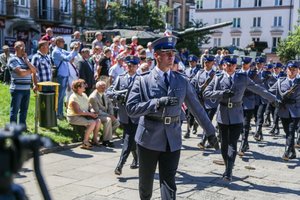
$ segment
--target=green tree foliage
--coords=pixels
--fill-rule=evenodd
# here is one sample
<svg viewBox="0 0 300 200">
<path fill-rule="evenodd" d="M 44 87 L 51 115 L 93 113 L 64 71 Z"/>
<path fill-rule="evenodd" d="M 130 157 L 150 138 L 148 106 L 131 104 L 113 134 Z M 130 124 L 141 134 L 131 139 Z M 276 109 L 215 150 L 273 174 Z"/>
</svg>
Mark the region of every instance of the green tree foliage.
<svg viewBox="0 0 300 200">
<path fill-rule="evenodd" d="M 291 32 L 287 38 L 281 41 L 278 45 L 277 50 L 277 54 L 282 62 L 286 62 L 289 60 L 291 60 L 298 59 L 300 55 L 300 27 L 297 27 L 294 32 Z"/>
<path fill-rule="evenodd" d="M 164 27 L 164 21 L 162 20 L 166 13 L 170 11 L 170 9 L 166 6 L 158 7 L 157 8 L 154 0 L 150 0 L 150 1 L 144 3 L 144 5 L 139 5 L 141 4 L 135 3 L 131 4 L 130 7 L 124 6 L 119 2 L 111 2 L 109 6 L 109 8 L 111 11 L 113 24 L 117 25 L 118 28 L 137 26 L 148 26 L 152 29 L 159 29 Z"/>
</svg>

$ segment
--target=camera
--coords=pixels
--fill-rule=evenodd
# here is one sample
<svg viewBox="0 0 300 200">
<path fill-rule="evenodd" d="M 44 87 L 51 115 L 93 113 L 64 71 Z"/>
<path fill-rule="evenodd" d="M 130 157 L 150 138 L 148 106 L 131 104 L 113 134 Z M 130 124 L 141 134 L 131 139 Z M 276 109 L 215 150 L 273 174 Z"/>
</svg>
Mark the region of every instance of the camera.
<svg viewBox="0 0 300 200">
<path fill-rule="evenodd" d="M 37 180 L 43 196 L 45 200 L 51 200 L 50 196 L 40 170 L 39 154 L 39 150 L 41 146 L 50 147 L 51 145 L 51 141 L 36 134 L 32 135 L 22 135 L 23 130 L 24 132 L 25 127 L 21 125 L 9 124 L 5 126 L 5 128 L 0 130 L 0 158 L 1 162 L 0 169 L 0 200 L 4 199 L 7 200 L 23 200 L 27 199 L 23 188 L 20 186 L 13 183 L 13 175 L 17 173 L 21 169 L 24 162 L 33 156 L 34 165 L 34 169 Z"/>
</svg>

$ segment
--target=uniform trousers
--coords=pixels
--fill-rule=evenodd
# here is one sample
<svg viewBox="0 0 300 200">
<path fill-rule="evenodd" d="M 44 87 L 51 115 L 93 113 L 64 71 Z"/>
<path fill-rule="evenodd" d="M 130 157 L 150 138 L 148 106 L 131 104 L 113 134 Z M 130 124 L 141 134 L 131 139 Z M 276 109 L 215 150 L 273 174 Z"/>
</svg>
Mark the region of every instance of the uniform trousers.
<svg viewBox="0 0 300 200">
<path fill-rule="evenodd" d="M 138 125 L 139 124 L 134 124 L 129 118 L 129 122 L 126 124 L 122 123 L 124 130 L 124 141 L 122 149 L 122 152 L 120 158 L 119 164 L 122 166 L 124 165 L 131 151 L 136 151 L 136 143 L 134 139 L 135 137 L 136 132 Z M 135 155 L 137 154 L 132 154 Z M 136 159 L 138 158 L 133 158 Z"/>
<path fill-rule="evenodd" d="M 219 129 L 219 131 L 221 135 L 221 150 L 222 156 L 226 165 L 227 165 L 229 162 L 233 168 L 233 166 L 237 153 L 237 144 L 240 134 L 241 133 L 243 128 L 243 124 L 242 123 L 238 124 L 231 124 L 229 125 L 218 123 Z"/>
<path fill-rule="evenodd" d="M 295 134 L 297 127 L 298 124 L 300 120 L 300 118 L 281 118 L 282 123 L 284 131 L 286 134 L 286 151 L 290 152 L 294 147 L 295 141 Z"/>
<path fill-rule="evenodd" d="M 247 143 L 248 141 L 248 137 L 250 130 L 251 123 L 251 119 L 253 115 L 254 111 L 254 109 L 247 109 L 249 110 L 244 110 L 244 116 L 243 131 L 243 141 Z"/>
<path fill-rule="evenodd" d="M 154 176 L 157 164 L 158 162 L 159 170 L 159 175 L 161 191 L 161 199 L 163 200 L 176 199 L 176 190 L 175 177 L 180 157 L 180 150 L 175 151 L 173 152 L 169 151 L 165 152 L 151 150 L 138 145 L 139 167 L 139 191 L 141 200 L 150 200 L 152 195 L 153 187 Z"/>
<path fill-rule="evenodd" d="M 260 104 L 257 111 L 257 119 L 256 126 L 258 127 L 262 127 L 262 126 L 264 119 L 264 113 L 266 109 L 267 105 L 268 104 Z"/>
<path fill-rule="evenodd" d="M 212 108 L 208 109 L 205 109 L 206 112 L 210 120 L 212 121 L 215 114 L 217 110 L 217 108 Z M 205 142 L 207 138 L 205 132 L 203 132 L 203 141 Z"/>
</svg>

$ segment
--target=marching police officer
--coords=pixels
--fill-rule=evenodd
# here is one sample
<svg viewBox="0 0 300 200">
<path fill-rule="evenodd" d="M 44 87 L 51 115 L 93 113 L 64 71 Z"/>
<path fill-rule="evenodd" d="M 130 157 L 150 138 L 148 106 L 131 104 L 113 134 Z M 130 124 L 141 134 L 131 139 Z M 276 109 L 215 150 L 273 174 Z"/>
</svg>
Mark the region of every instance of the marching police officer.
<svg viewBox="0 0 300 200">
<path fill-rule="evenodd" d="M 114 172 L 117 175 L 121 175 L 123 166 L 125 163 L 131 151 L 133 156 L 133 161 L 129 168 L 133 169 L 138 168 L 138 158 L 136 150 L 136 143 L 134 140 L 135 135 L 139 118 L 137 117 L 129 117 L 127 113 L 125 108 L 126 98 L 127 92 L 129 92 L 132 86 L 134 81 L 138 75 L 136 72 L 138 67 L 139 59 L 137 56 L 128 56 L 124 58 L 127 65 L 127 72 L 121 75 L 120 74 L 112 87 L 112 90 L 107 93 L 117 100 L 119 109 L 118 114 L 119 121 L 120 121 L 124 128 L 124 141 L 121 156 L 116 168 Z"/>
<path fill-rule="evenodd" d="M 277 98 L 263 88 L 253 82 L 245 73 L 241 73 L 235 72 L 237 64 L 237 58 L 233 56 L 228 56 L 224 58 L 224 72 L 214 78 L 204 91 L 204 97 L 209 98 L 214 98 L 220 100 L 219 105 L 217 111 L 217 120 L 221 137 L 221 151 L 222 155 L 225 165 L 225 171 L 223 175 L 223 179 L 227 181 L 232 181 L 232 172 L 235 160 L 237 153 L 237 143 L 239 136 L 242 131 L 243 125 L 243 113 L 242 100 L 245 90 L 247 89 L 267 99 L 272 102 Z"/>
<path fill-rule="evenodd" d="M 242 100 L 243 104 L 243 111 L 244 115 L 243 128 L 241 145 L 238 154 L 239 156 L 243 156 L 246 151 L 249 150 L 248 136 L 250 131 L 250 126 L 251 126 L 250 122 L 254 112 L 255 104 L 255 94 L 249 90 L 247 89 L 246 89 Z M 241 57 L 242 62 L 242 66 L 239 72 L 241 73 L 245 73 L 252 81 L 256 75 L 256 71 L 250 69 L 252 58 L 247 56 L 243 56 L 245 57 Z"/>
<path fill-rule="evenodd" d="M 279 135 L 280 131 L 279 126 L 279 120 L 278 111 L 279 111 L 278 107 L 271 106 L 272 109 L 275 109 L 270 111 L 273 112 L 273 121 L 272 128 L 269 132 L 270 134 L 276 136 L 274 135 Z M 286 77 L 286 75 L 282 69 L 283 67 L 282 63 L 278 62 L 274 64 L 273 73 L 273 77 L 277 80 L 282 77 Z"/>
<path fill-rule="evenodd" d="M 297 126 L 300 120 L 300 78 L 297 77 L 298 69 L 300 66 L 299 62 L 290 61 L 287 66 L 287 77 L 279 79 L 276 84 L 272 85 L 274 86 L 270 88 L 271 93 L 276 93 L 277 97 L 281 102 L 279 105 L 279 110 L 278 114 L 281 119 L 284 131 L 286 134 L 286 146 L 285 151 L 282 157 L 283 160 L 287 161 L 290 159 L 296 159 L 296 153 L 294 145 L 295 143 L 295 134 Z"/>
<path fill-rule="evenodd" d="M 218 103 L 215 99 L 209 99 L 203 98 L 203 92 L 205 89 L 215 76 L 216 72 L 217 71 L 213 70 L 213 66 L 215 61 L 215 57 L 212 55 L 204 55 L 203 58 L 203 62 L 204 68 L 198 71 L 198 72 L 191 82 L 192 84 L 195 88 L 199 98 L 200 102 L 205 109 L 207 113 L 210 120 L 212 121 L 217 109 Z M 205 135 L 205 133 L 203 133 L 203 137 L 201 141 L 198 145 L 199 149 L 204 149 L 205 147 L 205 143 L 207 139 Z"/>
<path fill-rule="evenodd" d="M 176 37 L 170 36 L 157 39 L 152 44 L 154 50 L 154 54 L 157 64 L 154 69 L 149 72 L 142 75 L 135 81 L 131 91 L 129 94 L 126 106 L 128 113 L 131 117 L 140 117 L 135 139 L 138 145 L 139 167 L 139 191 L 141 200 L 147 200 L 151 198 L 152 194 L 154 176 L 157 164 L 159 165 L 159 175 L 161 191 L 161 199 L 165 200 L 176 199 L 176 191 L 175 176 L 179 162 L 181 145 L 182 145 L 180 116 L 181 112 L 181 106 L 184 101 L 208 136 L 208 141 L 218 150 L 218 143 L 215 134 L 215 130 L 205 111 L 198 101 L 197 96 L 194 89 L 187 78 L 183 75 L 175 71 L 171 71 L 170 69 L 174 62 Z"/>
</svg>

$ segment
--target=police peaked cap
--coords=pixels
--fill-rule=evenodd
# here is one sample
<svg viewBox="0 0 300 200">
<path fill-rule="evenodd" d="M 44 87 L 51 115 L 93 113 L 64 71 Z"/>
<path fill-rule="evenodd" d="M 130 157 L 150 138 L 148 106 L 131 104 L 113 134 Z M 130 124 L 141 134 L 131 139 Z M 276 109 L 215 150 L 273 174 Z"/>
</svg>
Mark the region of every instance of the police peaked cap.
<svg viewBox="0 0 300 200">
<path fill-rule="evenodd" d="M 190 62 L 194 61 L 195 62 L 199 61 L 198 60 L 198 57 L 194 55 L 189 55 L 188 60 Z"/>
<path fill-rule="evenodd" d="M 224 61 L 222 62 L 229 64 L 227 63 L 232 64 L 237 64 L 237 57 L 239 56 L 235 55 L 227 55 L 223 57 Z"/>
<path fill-rule="evenodd" d="M 206 62 L 210 62 L 215 61 L 215 56 L 211 55 L 204 55 L 203 57 L 203 61 Z"/>
<path fill-rule="evenodd" d="M 264 57 L 258 57 L 255 59 L 256 63 L 265 63 L 266 61 Z"/>
<path fill-rule="evenodd" d="M 296 68 L 300 68 L 300 61 L 299 61 L 291 60 L 293 61 L 288 61 L 287 68 L 293 67 Z"/>
<path fill-rule="evenodd" d="M 241 57 L 241 59 L 243 64 L 247 64 L 251 63 L 252 59 L 252 58 L 248 56 L 245 56 Z"/>
<path fill-rule="evenodd" d="M 166 37 L 162 37 L 152 42 L 152 46 L 154 50 L 155 51 L 159 51 L 157 50 L 163 51 L 167 51 L 171 50 L 176 51 L 175 47 L 177 42 L 177 38 L 173 36 L 164 36 Z"/>
<path fill-rule="evenodd" d="M 125 62 L 128 63 L 136 65 L 139 64 L 140 60 L 137 56 L 134 56 L 133 55 L 125 57 Z"/>
</svg>

